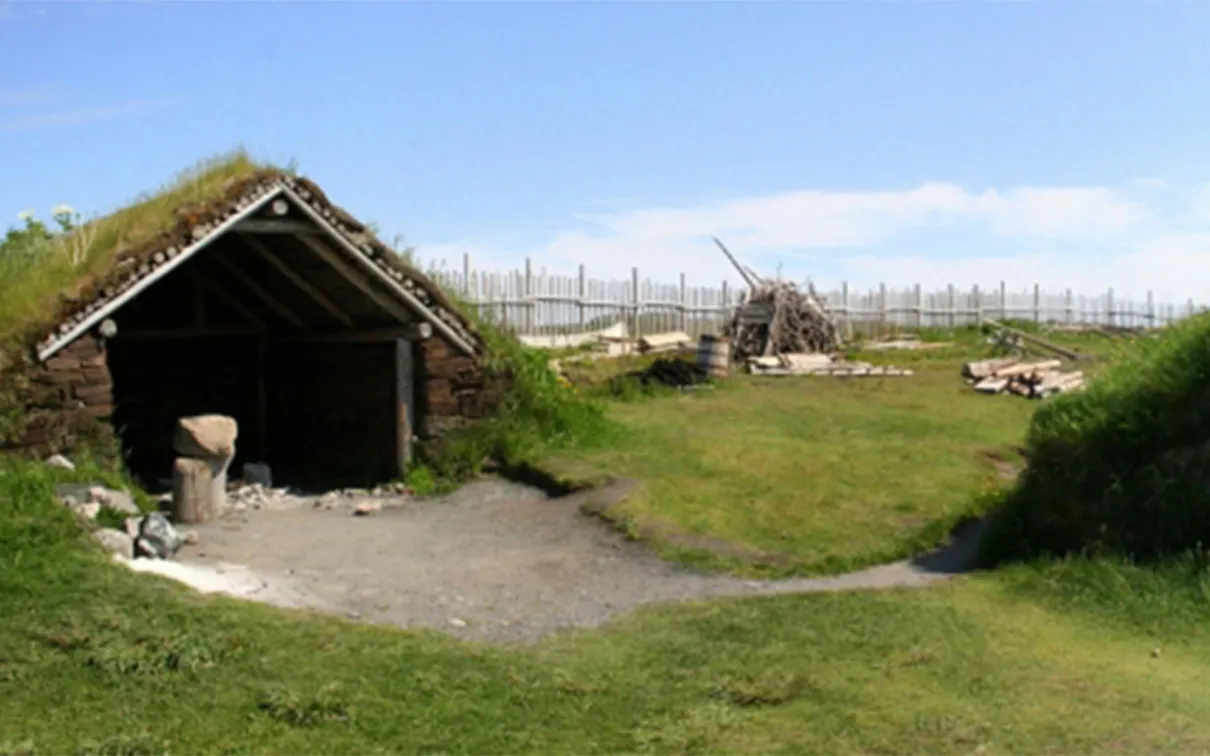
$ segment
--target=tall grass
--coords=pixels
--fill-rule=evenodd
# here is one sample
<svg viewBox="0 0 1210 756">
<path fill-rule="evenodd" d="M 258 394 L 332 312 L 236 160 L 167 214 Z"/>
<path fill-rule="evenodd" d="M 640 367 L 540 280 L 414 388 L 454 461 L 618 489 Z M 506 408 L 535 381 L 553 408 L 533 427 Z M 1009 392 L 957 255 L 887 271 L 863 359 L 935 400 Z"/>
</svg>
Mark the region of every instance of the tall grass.
<svg viewBox="0 0 1210 756">
<path fill-rule="evenodd" d="M 524 346 L 514 334 L 460 299 L 455 291 L 446 291 L 483 338 L 486 346 L 483 367 L 489 376 L 503 381 L 504 389 L 495 412 L 487 419 L 453 434 L 441 443 L 428 445 L 422 456 L 422 463 L 445 484 L 461 481 L 479 474 L 487 461 L 507 467 L 524 465 L 551 451 L 573 449 L 611 438 L 617 429 L 606 419 L 604 402 L 580 393 L 562 383 L 551 369 L 547 352 Z"/>
<path fill-rule="evenodd" d="M 1008 497 L 986 542 L 985 555 L 991 561 L 1076 552 L 1150 560 L 1194 550 L 1210 542 L 1210 316 L 1201 315 L 1170 328 L 1161 338 L 1139 340 L 1082 393 L 1057 397 L 1038 408 L 1027 436 L 1028 470 Z"/>
</svg>

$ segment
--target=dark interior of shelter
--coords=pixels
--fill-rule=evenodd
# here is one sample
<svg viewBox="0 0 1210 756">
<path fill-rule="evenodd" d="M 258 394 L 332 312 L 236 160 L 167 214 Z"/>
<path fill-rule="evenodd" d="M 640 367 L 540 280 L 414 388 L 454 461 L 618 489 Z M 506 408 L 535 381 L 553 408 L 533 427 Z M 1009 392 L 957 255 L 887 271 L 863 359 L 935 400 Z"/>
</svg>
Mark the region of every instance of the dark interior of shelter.
<svg viewBox="0 0 1210 756">
<path fill-rule="evenodd" d="M 398 477 L 408 441 L 402 427 L 414 427 L 413 343 L 401 338 L 401 316 L 383 292 L 367 292 L 375 283 L 348 262 L 336 259 L 331 242 L 319 236 L 304 239 L 295 233 L 229 233 L 217 239 L 125 304 L 112 316 L 118 331 L 108 342 L 108 360 L 114 387 L 114 423 L 130 471 L 150 487 L 171 476 L 173 430 L 179 417 L 210 413 L 230 415 L 239 423 L 237 454 L 230 473 L 237 477 L 245 462 L 267 462 L 273 470 L 274 484 L 313 490 L 352 485 L 366 485 Z"/>
</svg>

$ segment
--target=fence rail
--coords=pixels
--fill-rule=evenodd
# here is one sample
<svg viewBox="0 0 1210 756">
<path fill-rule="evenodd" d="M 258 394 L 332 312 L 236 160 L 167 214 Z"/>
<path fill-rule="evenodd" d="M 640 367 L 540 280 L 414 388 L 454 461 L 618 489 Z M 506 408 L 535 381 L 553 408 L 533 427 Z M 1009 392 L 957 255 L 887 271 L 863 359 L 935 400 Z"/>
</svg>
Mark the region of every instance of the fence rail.
<svg viewBox="0 0 1210 756">
<path fill-rule="evenodd" d="M 719 332 L 743 297 L 744 289 L 724 281 L 717 287 L 690 286 L 684 272 L 675 284 L 650 281 L 634 267 L 628 280 L 589 279 L 582 264 L 577 276 L 551 275 L 527 259 L 523 268 L 504 272 L 473 270 L 469 256 L 464 256 L 460 270 L 434 264 L 429 266 L 429 274 L 487 315 L 521 335 L 555 335 L 601 328 L 622 321 L 632 335 L 677 330 L 696 336 Z M 839 289 L 819 292 L 829 313 L 846 333 L 971 325 L 990 319 L 1021 319 L 1050 324 L 1137 327 L 1163 326 L 1202 310 L 1191 299 L 1182 304 L 1156 301 L 1149 291 L 1143 301 L 1116 298 L 1113 289 L 1097 295 L 1075 294 L 1071 288 L 1059 293 L 1044 291 L 1038 284 L 1025 291 L 1010 291 L 1002 281 L 996 289 L 984 290 L 976 286 L 963 291 L 951 285 L 941 290 L 924 290 L 919 284 L 905 289 L 892 289 L 883 284 L 876 288 L 858 290 L 845 283 Z"/>
</svg>

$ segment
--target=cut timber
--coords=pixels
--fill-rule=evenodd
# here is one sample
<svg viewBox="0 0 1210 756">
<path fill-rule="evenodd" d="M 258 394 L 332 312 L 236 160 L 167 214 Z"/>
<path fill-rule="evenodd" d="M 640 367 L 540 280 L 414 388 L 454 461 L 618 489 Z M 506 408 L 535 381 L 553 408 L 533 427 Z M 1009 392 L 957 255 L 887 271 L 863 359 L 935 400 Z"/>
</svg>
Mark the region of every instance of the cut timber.
<svg viewBox="0 0 1210 756">
<path fill-rule="evenodd" d="M 835 365 L 808 371 L 797 371 L 787 368 L 764 368 L 754 371 L 755 375 L 784 377 L 797 376 L 868 377 L 904 377 L 913 375 L 913 371 L 889 366 L 865 366 L 858 365 Z"/>
<path fill-rule="evenodd" d="M 965 363 L 961 371 L 964 376 L 977 380 L 981 380 L 992 376 L 999 370 L 1018 364 L 1021 361 L 1011 358 L 999 358 Z"/>
<path fill-rule="evenodd" d="M 985 323 L 1003 331 L 1014 335 L 1023 340 L 1072 360 L 1081 360 L 1083 355 L 1026 332 L 1005 325 L 993 320 L 985 319 Z"/>
<path fill-rule="evenodd" d="M 1007 391 L 1017 395 L 1027 397 L 1032 395 L 1032 386 L 1027 383 L 1018 381 L 1013 381 L 1008 384 Z"/>
<path fill-rule="evenodd" d="M 1007 388 L 1009 382 L 1008 378 L 993 377 L 985 378 L 976 383 L 973 388 L 977 391 L 982 393 L 995 394 L 999 393 Z"/>
<path fill-rule="evenodd" d="M 173 467 L 173 490 L 171 504 L 173 521 L 179 523 L 201 523 L 209 521 L 216 513 L 213 506 L 211 466 L 203 460 L 183 457 L 175 459 Z"/>
<path fill-rule="evenodd" d="M 834 360 L 830 355 L 824 354 L 782 354 L 780 358 L 781 365 L 791 370 L 804 371 L 816 370 L 834 365 Z"/>
<path fill-rule="evenodd" d="M 1084 387 L 1085 381 L 1083 373 L 1079 371 L 1065 374 L 1057 373 L 1043 377 L 1043 380 L 1033 386 L 1033 396 L 1037 398 L 1044 398 L 1050 395 L 1078 390 Z"/>
<path fill-rule="evenodd" d="M 645 353 L 656 353 L 676 350 L 687 344 L 693 343 L 693 339 L 686 332 L 668 332 L 643 336 L 638 341 L 639 349 Z"/>
<path fill-rule="evenodd" d="M 1039 374 L 1058 369 L 1062 363 L 1058 360 L 1052 360 L 1030 363 L 1021 363 L 996 369 L 991 375 L 1003 378 Z"/>
</svg>

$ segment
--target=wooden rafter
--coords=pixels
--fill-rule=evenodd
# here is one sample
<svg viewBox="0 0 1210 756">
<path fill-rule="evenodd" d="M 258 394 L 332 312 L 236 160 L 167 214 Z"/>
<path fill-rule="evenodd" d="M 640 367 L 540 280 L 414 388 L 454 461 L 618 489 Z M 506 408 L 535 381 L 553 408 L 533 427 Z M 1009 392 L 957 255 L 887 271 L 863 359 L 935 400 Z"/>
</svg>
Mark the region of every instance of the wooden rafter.
<svg viewBox="0 0 1210 756">
<path fill-rule="evenodd" d="M 415 319 L 406 309 L 387 296 L 377 290 L 366 277 L 356 270 L 337 253 L 318 240 L 307 235 L 295 236 L 350 283 L 361 291 L 368 298 L 402 323 L 410 323 Z"/>
<path fill-rule="evenodd" d="M 244 271 L 216 250 L 211 250 L 213 259 L 255 296 L 293 326 L 297 328 L 305 328 L 307 324 L 288 307 L 282 303 Z"/>
<path fill-rule="evenodd" d="M 347 327 L 352 328 L 356 325 L 355 320 L 340 308 L 271 251 L 259 240 L 252 236 L 245 234 L 237 234 L 238 238 L 316 303 L 333 317 Z"/>
<path fill-rule="evenodd" d="M 212 280 L 199 273 L 198 280 L 201 285 L 239 313 L 248 321 L 263 331 L 269 329 L 264 320 L 248 309 L 246 305 L 237 298 L 232 296 Z"/>
</svg>

